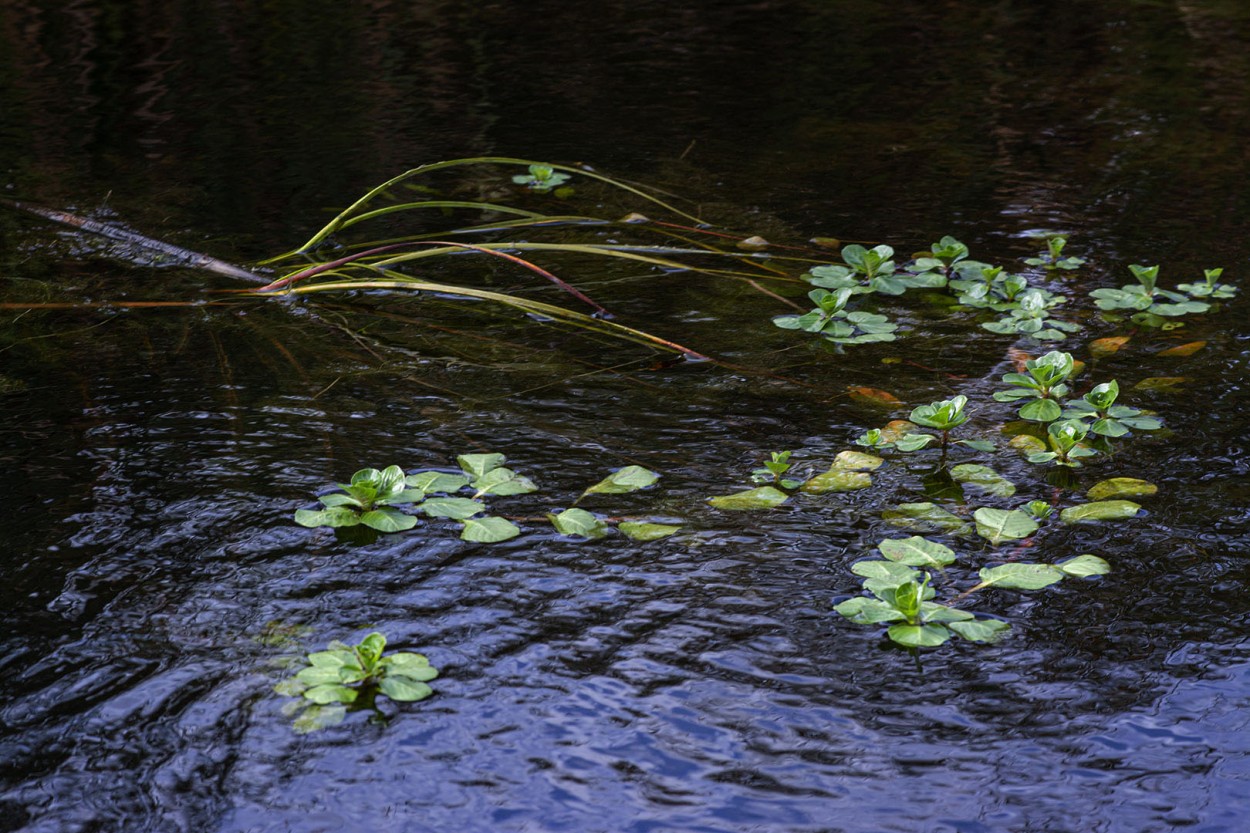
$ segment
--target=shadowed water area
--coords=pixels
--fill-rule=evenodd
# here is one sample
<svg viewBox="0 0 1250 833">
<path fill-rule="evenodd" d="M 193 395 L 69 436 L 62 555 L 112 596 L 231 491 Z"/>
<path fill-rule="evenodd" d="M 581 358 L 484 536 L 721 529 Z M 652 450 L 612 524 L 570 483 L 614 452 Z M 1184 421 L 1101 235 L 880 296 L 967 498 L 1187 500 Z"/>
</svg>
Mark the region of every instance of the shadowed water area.
<svg viewBox="0 0 1250 833">
<path fill-rule="evenodd" d="M 706 498 L 743 489 L 768 452 L 788 449 L 810 475 L 866 430 L 940 397 L 969 395 L 976 430 L 992 434 L 1013 410 L 990 399 L 1015 350 L 1050 349 L 979 329 L 976 316 L 910 296 L 888 305 L 902 338 L 835 351 L 769 322 L 806 290 L 586 257 L 534 258 L 634 326 L 721 360 L 667 364 L 662 353 L 450 296 L 365 292 L 260 300 L 206 292 L 242 284 L 0 207 L 0 302 L 73 308 L 0 308 L 0 671 L 0 831 L 450 831 L 924 833 L 1238 833 L 1250 804 L 1250 540 L 1249 251 L 1250 11 L 1234 0 L 1063 2 L 454 2 L 0 2 L 0 195 L 62 208 L 236 263 L 292 250 L 370 187 L 421 163 L 489 154 L 578 164 L 673 194 L 674 203 L 724 228 L 799 247 L 815 236 L 893 245 L 902 257 L 952 233 L 979 259 L 1019 269 L 1043 231 L 1063 232 L 1086 266 L 1037 280 L 1070 296 L 1087 328 L 1060 346 L 1087 360 L 1090 339 L 1128 332 L 1097 318 L 1085 292 L 1129 282 L 1128 263 L 1158 264 L 1169 287 L 1218 265 L 1243 294 L 1174 331 L 1145 331 L 1094 365 L 1097 379 L 1184 378 L 1177 388 L 1128 394 L 1168 426 L 1075 473 L 1078 490 L 1112 475 L 1154 480 L 1160 490 L 1130 522 L 1047 526 L 1042 560 L 1096 552 L 1112 573 L 1031 593 L 987 590 L 973 608 L 1012 622 L 1008 638 L 987 646 L 956 640 L 915 657 L 831 609 L 861 586 L 850 565 L 899 532 L 880 517 L 890 503 L 919 499 L 931 456 L 889 461 L 874 490 L 794 498 L 771 512 L 716 511 Z M 491 503 L 522 519 L 566 508 L 612 469 L 639 464 L 663 475 L 654 489 L 580 502 L 598 514 L 669 519 L 684 530 L 658 542 L 574 539 L 534 520 L 507 543 L 469 544 L 444 520 L 360 544 L 294 524 L 291 514 L 361 467 L 454 468 L 456 454 L 499 451 L 541 490 Z M 331 729 L 298 735 L 274 690 L 296 656 L 375 631 L 440 668 L 432 699 L 357 711 Z M 517 267 L 465 254 L 423 264 L 429 278 L 571 306 L 570 297 Z M 428 185 L 555 214 L 555 198 L 512 186 L 510 168 L 447 171 Z M 652 209 L 623 193 L 575 179 L 568 205 L 609 218 Z M 1000 453 L 993 464 L 1021 487 L 1015 503 L 1053 496 L 1036 466 Z M 431 214 L 384 223 L 378 237 L 478 223 L 477 214 Z M 853 386 L 886 390 L 904 403 L 891 412 L 849 394 Z M 568 240 L 626 232 L 581 229 L 544 232 Z M 1159 357 L 1160 349 L 1206 341 L 1190 356 Z M 132 307 L 136 301 L 211 301 L 192 306 Z M 984 561 L 984 541 L 952 544 Z"/>
</svg>

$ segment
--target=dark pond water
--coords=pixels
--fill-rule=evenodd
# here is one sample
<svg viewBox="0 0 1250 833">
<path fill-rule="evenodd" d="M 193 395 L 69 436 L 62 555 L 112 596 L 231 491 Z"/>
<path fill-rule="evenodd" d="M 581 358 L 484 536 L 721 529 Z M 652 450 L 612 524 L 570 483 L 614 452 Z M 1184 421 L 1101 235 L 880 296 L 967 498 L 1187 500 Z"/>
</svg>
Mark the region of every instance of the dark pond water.
<svg viewBox="0 0 1250 833">
<path fill-rule="evenodd" d="M 909 406 L 964 392 L 987 431 L 1010 414 L 987 400 L 1017 344 L 909 297 L 893 311 L 911 330 L 902 341 L 833 353 L 768 324 L 785 306 L 741 282 L 595 263 L 548 262 L 632 324 L 732 362 L 650 370 L 654 352 L 547 327 L 481 304 L 396 296 L 128 309 L 116 302 L 200 299 L 229 279 L 147 264 L 137 254 L 9 212 L 0 213 L 0 301 L 109 303 L 72 309 L 0 309 L 0 458 L 5 512 L 0 520 L 0 830 L 50 831 L 846 831 L 1126 833 L 1245 831 L 1250 799 L 1250 605 L 1249 306 L 1243 297 L 1173 333 L 1143 333 L 1097 367 L 1100 378 L 1186 377 L 1178 393 L 1134 393 L 1132 402 L 1161 411 L 1171 429 L 1077 475 L 1081 487 L 1113 475 L 1151 478 L 1162 488 L 1138 520 L 1046 530 L 1046 557 L 1095 552 L 1114 564 L 1108 577 L 1027 594 L 995 590 L 976 606 L 1013 622 L 1011 637 L 990 647 L 954 642 L 915 659 L 831 612 L 833 600 L 859 590 L 849 565 L 891 534 L 879 510 L 919 489 L 919 476 L 892 462 L 879 490 L 792 501 L 769 514 L 715 512 L 704 499 L 742 488 L 767 451 L 787 448 L 813 469 L 890 415 L 847 397 L 849 385 L 887 389 Z M 575 162 L 682 194 L 723 225 L 795 244 L 817 235 L 889 243 L 906 253 L 954 233 L 982 260 L 1015 264 L 1038 249 L 1035 230 L 1065 231 L 1088 266 L 1050 281 L 1085 307 L 1084 290 L 1126 282 L 1128 263 L 1161 263 L 1167 285 L 1219 264 L 1243 288 L 1249 259 L 1250 12 L 1236 0 L 1061 2 L 491 2 L 52 3 L 0 2 L 0 179 L 6 196 L 64 207 L 238 262 L 290 250 L 367 188 L 421 162 L 491 154 Z M 523 516 L 563 507 L 612 468 L 638 463 L 663 473 L 659 488 L 586 506 L 680 520 L 686 531 L 659 543 L 577 542 L 535 524 L 504 545 L 465 544 L 446 523 L 356 546 L 290 521 L 315 492 L 367 465 L 444 466 L 468 451 L 499 451 L 543 488 L 508 504 Z M 279 660 L 375 629 L 441 668 L 435 698 L 301 736 L 282 712 Z M 454 259 L 435 268 L 442 280 L 532 287 L 527 278 Z M 1019 498 L 1050 497 L 1033 468 L 1001 454 L 994 463 L 1023 486 Z M 1088 339 L 1121 332 L 1090 317 L 1088 330 L 1064 345 L 1086 358 Z M 1187 359 L 1155 356 L 1159 348 L 1202 339 L 1208 346 Z M 507 183 L 503 171 L 476 172 L 481 188 Z M 636 204 L 588 206 L 617 217 Z"/>
</svg>

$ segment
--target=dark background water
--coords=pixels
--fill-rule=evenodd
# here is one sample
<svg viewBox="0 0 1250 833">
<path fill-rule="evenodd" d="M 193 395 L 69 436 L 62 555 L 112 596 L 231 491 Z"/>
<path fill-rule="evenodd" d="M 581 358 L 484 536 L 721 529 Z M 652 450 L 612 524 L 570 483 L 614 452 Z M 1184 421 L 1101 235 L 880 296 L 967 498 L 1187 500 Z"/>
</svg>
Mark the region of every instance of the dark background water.
<svg viewBox="0 0 1250 833">
<path fill-rule="evenodd" d="M 311 831 L 339 829 L 496 831 L 1241 831 L 1250 801 L 1247 635 L 1247 313 L 1244 298 L 1174 334 L 1141 337 L 1098 369 L 1127 383 L 1152 375 L 1189 377 L 1181 396 L 1137 395 L 1166 416 L 1172 437 L 1140 441 L 1082 482 L 1116 474 L 1156 479 L 1163 493 L 1131 524 L 1055 529 L 1045 540 L 1056 556 L 1096 551 L 1116 567 L 1100 582 L 986 599 L 982 608 L 1013 620 L 1013 636 L 997 646 L 947 645 L 921 664 L 832 614 L 831 600 L 859 586 L 847 566 L 883 537 L 880 493 L 801 501 L 765 517 L 714 513 L 703 498 L 739 488 L 766 451 L 787 447 L 815 467 L 884 416 L 845 397 L 848 384 L 887 388 L 910 406 L 961 391 L 981 402 L 1007 365 L 1007 342 L 913 306 L 900 313 L 916 331 L 896 344 L 828 354 L 767 324 L 780 305 L 738 283 L 566 262 L 561 270 L 636 326 L 802 383 L 710 366 L 647 373 L 632 348 L 575 337 L 466 304 L 391 298 L 380 318 L 359 300 L 160 309 L 3 310 L 0 350 L 3 567 L 0 615 L 0 830 Z M 676 191 L 728 226 L 794 242 L 816 235 L 887 242 L 907 253 L 951 232 L 983 259 L 1008 263 L 1036 251 L 1030 230 L 1064 230 L 1089 266 L 1058 284 L 1073 294 L 1126 281 L 1125 263 L 1161 263 L 1166 284 L 1219 264 L 1239 283 L 1247 267 L 1250 14 L 1240 2 L 526 2 L 0 3 L 0 179 L 6 195 L 119 219 L 147 234 L 237 261 L 289 250 L 368 187 L 419 163 L 488 153 L 577 162 Z M 544 488 L 519 513 L 563 506 L 612 466 L 639 463 L 663 472 L 662 489 L 591 508 L 681 517 L 691 531 L 658 544 L 579 543 L 534 530 L 506 545 L 470 546 L 438 527 L 356 548 L 289 522 L 313 492 L 365 465 L 446 466 L 458 452 L 499 450 Z M 274 693 L 275 658 L 378 628 L 443 669 L 435 699 L 311 736 L 294 735 Z M 115 258 L 99 242 L 0 213 L 0 289 L 6 301 L 188 299 L 227 280 Z M 1155 358 L 1159 346 L 1200 338 L 1209 346 L 1188 360 Z M 984 428 L 1007 413 L 984 404 Z M 269 645 L 275 627 L 297 641 Z"/>
</svg>

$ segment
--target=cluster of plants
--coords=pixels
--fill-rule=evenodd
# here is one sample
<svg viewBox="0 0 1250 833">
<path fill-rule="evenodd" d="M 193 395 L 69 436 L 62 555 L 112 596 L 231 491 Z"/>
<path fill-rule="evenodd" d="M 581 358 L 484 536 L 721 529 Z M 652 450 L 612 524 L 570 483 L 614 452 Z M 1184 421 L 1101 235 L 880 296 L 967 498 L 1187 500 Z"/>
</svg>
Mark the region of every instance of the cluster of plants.
<svg viewBox="0 0 1250 833">
<path fill-rule="evenodd" d="M 648 488 L 660 478 L 658 474 L 635 464 L 619 469 L 583 491 L 571 507 L 546 513 L 542 518 L 510 518 L 491 513 L 487 499 L 527 494 L 539 490 L 532 480 L 505 466 L 506 455 L 495 453 L 459 455 L 456 459 L 461 471 L 423 470 L 406 473 L 396 464 L 382 470 L 367 468 L 356 472 L 349 482 L 335 484 L 337 489 L 317 497 L 322 508 L 297 510 L 293 518 L 301 526 L 341 528 L 362 525 L 387 534 L 416 528 L 421 519 L 446 519 L 460 524 L 460 539 L 480 543 L 494 543 L 508 540 L 522 534 L 516 520 L 549 522 L 561 534 L 593 539 L 607 536 L 614 528 L 633 540 L 651 541 L 673 534 L 680 527 L 650 520 L 599 516 L 575 505 L 590 496 L 621 494 Z"/>
<path fill-rule="evenodd" d="M 1070 299 L 1045 287 L 1031 285 L 1029 275 L 1008 273 L 1003 268 L 970 259 L 967 245 L 948 235 L 901 267 L 896 263 L 893 249 L 883 244 L 870 249 L 854 243 L 841 249 L 843 263 L 817 266 L 802 275 L 802 279 L 818 288 L 808 293 L 815 306 L 808 314 L 774 316 L 774 326 L 814 333 L 838 345 L 895 340 L 898 326 L 881 313 L 848 309 L 852 297 L 877 294 L 896 297 L 914 289 L 945 290 L 964 308 L 997 312 L 999 318 L 979 324 L 987 331 L 1045 342 L 1063 341 L 1082 329 L 1082 325 L 1056 315 Z M 1134 325 L 1169 328 L 1168 320 L 1211 309 L 1210 300 L 1232 298 L 1237 288 L 1218 282 L 1222 269 L 1205 270 L 1205 281 L 1181 284 L 1176 291 L 1160 289 L 1156 285 L 1159 266 L 1145 267 L 1133 264 L 1129 268 L 1138 283 L 1117 289 L 1101 288 L 1090 293 L 1097 307 L 1105 311 L 1127 310 Z M 1023 262 L 1046 275 L 1056 270 L 1071 271 L 1085 265 L 1085 259 L 1062 255 L 1067 239 L 1057 235 L 1047 238 L 1047 250 Z"/>
<path fill-rule="evenodd" d="M 382 633 L 372 632 L 356 646 L 333 640 L 326 650 L 307 654 L 295 675 L 275 685 L 274 690 L 281 695 L 298 698 L 285 707 L 285 714 L 295 715 L 294 728 L 301 733 L 329 727 L 342 722 L 350 708 L 369 708 L 376 711 L 375 699 L 379 694 L 398 702 L 413 702 L 425 699 L 434 693 L 428 683 L 439 675 L 424 655 L 405 652 L 385 654 L 386 638 Z"/>
</svg>

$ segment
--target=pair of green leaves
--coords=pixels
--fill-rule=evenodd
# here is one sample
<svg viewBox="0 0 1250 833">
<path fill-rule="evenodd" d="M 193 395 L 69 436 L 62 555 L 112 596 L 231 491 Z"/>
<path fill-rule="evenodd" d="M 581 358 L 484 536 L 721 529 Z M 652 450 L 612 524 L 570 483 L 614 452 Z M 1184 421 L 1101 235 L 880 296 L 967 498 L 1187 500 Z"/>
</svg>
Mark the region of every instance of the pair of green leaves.
<svg viewBox="0 0 1250 833">
<path fill-rule="evenodd" d="M 1002 402 L 1016 402 L 1028 400 L 1018 411 L 1022 419 L 1040 422 L 1050 422 L 1059 418 L 1063 410 L 1059 402 L 1068 393 L 1068 387 L 1064 382 L 1072 375 L 1075 368 L 1075 361 L 1069 353 L 1052 351 L 1039 358 L 1025 361 L 1025 373 L 1006 373 L 1001 380 L 1012 387 L 1004 391 L 998 391 L 993 394 L 994 400 Z"/>
<path fill-rule="evenodd" d="M 529 165 L 527 174 L 520 174 L 512 176 L 512 181 L 517 184 L 527 186 L 530 190 L 540 193 L 546 193 L 558 188 L 571 179 L 571 174 L 556 171 L 552 166 L 548 165 L 535 164 Z M 560 189 L 564 191 L 571 191 L 571 189 Z"/>
<path fill-rule="evenodd" d="M 1025 259 L 1026 265 L 1039 266 L 1047 270 L 1072 270 L 1078 268 L 1087 261 L 1078 257 L 1063 257 L 1062 253 L 1067 243 L 1066 237 L 1058 236 L 1053 236 L 1047 239 L 1047 251 L 1035 257 Z"/>
<path fill-rule="evenodd" d="M 1089 433 L 1113 438 L 1127 435 L 1131 430 L 1156 430 L 1162 427 L 1162 422 L 1156 417 L 1143 415 L 1142 411 L 1127 406 L 1115 404 L 1119 394 L 1119 384 L 1114 380 L 1096 386 L 1080 400 L 1069 403 L 1062 413 L 1063 418 L 1089 422 Z"/>
</svg>

